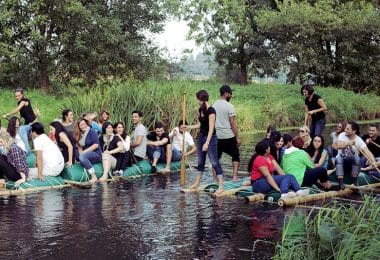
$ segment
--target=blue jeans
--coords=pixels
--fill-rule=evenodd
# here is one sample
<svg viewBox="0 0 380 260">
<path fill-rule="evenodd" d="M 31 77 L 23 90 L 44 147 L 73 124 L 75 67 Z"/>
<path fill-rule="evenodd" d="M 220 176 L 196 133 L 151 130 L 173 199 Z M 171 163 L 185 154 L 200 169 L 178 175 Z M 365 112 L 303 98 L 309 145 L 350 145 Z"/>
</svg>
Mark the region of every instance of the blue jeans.
<svg viewBox="0 0 380 260">
<path fill-rule="evenodd" d="M 166 149 L 162 146 L 156 146 L 148 145 L 147 148 L 147 155 L 150 160 L 151 160 L 154 158 L 158 158 L 158 163 L 166 163 Z"/>
<path fill-rule="evenodd" d="M 97 163 L 102 161 L 102 157 L 101 154 L 91 151 L 92 152 L 88 152 L 82 153 L 79 157 L 79 161 L 82 166 L 87 170 L 91 169 L 92 168 L 94 163 Z"/>
<path fill-rule="evenodd" d="M 198 166 L 197 168 L 201 175 L 204 171 L 206 159 L 207 154 L 218 178 L 223 178 L 223 171 L 218 159 L 217 149 L 217 145 L 218 141 L 216 135 L 213 135 L 211 139 L 209 144 L 208 149 L 206 152 L 202 151 L 202 147 L 205 142 L 206 142 L 207 138 L 207 136 L 200 135 L 197 146 Z"/>
<path fill-rule="evenodd" d="M 323 132 L 326 124 L 326 118 L 321 119 L 316 121 L 314 121 L 312 119 L 310 129 L 310 135 L 312 139 L 315 135 L 322 135 Z"/>
<path fill-rule="evenodd" d="M 29 136 L 31 133 L 31 124 L 27 124 L 29 125 L 21 125 L 19 128 L 19 129 L 18 133 L 20 137 L 25 145 L 26 153 L 28 155 L 30 154 L 31 150 L 29 143 Z"/>
<path fill-rule="evenodd" d="M 300 189 L 299 185 L 296 180 L 294 176 L 290 174 L 285 174 L 287 175 L 274 175 L 272 176 L 277 185 L 279 186 L 281 193 L 286 193 L 291 189 L 296 192 Z M 264 193 L 265 194 L 275 189 L 270 185 L 265 177 L 261 177 L 261 178 L 252 183 L 252 188 L 254 192 Z"/>
<path fill-rule="evenodd" d="M 182 158 L 182 153 L 181 151 L 174 148 L 172 148 L 172 161 L 180 161 Z"/>
<path fill-rule="evenodd" d="M 358 176 L 359 173 L 361 168 L 360 165 L 360 159 L 359 155 L 356 154 L 355 157 L 351 158 L 344 158 L 340 155 L 339 154 L 336 158 L 336 176 L 342 178 L 343 178 L 344 174 L 344 164 L 347 163 L 352 165 L 352 176 L 354 177 Z"/>
</svg>

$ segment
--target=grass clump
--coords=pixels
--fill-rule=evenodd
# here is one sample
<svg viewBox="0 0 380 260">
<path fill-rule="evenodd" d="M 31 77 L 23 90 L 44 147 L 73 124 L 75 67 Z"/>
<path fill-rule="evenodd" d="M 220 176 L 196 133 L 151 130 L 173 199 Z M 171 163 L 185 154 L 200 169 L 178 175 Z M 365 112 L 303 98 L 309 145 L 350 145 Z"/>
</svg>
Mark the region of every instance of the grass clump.
<svg viewBox="0 0 380 260">
<path fill-rule="evenodd" d="M 316 215 L 312 210 L 307 217 L 296 215 L 291 216 L 285 225 L 281 242 L 273 259 L 376 259 L 380 256 L 380 206 L 375 198 L 367 196 L 360 206 L 340 206 L 335 204 L 332 208 L 321 209 Z"/>
</svg>

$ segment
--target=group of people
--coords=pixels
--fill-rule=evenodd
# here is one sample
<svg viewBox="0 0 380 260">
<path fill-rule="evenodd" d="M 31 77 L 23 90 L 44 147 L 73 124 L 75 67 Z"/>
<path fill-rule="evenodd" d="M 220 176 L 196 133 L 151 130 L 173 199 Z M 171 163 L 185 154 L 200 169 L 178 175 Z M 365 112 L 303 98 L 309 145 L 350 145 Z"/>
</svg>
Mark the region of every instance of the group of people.
<svg viewBox="0 0 380 260">
<path fill-rule="evenodd" d="M 237 182 L 240 157 L 239 148 L 241 144 L 234 106 L 230 102 L 233 91 L 229 85 L 223 85 L 220 89 L 220 97 L 213 105 L 209 104 L 209 93 L 205 90 L 200 90 L 195 94 L 199 104 L 197 123 L 192 125 L 182 121 L 168 134 L 162 122 L 157 122 L 150 133 L 143 124 L 143 112 L 136 110 L 131 113 L 134 129 L 132 136 L 127 135 L 123 122 L 110 123 L 111 115 L 105 110 L 100 111 L 97 122 L 95 113 L 83 113 L 79 119 L 75 120 L 73 111 L 69 109 L 62 111 L 62 120 L 50 122 L 48 136 L 33 110 L 30 100 L 25 97 L 22 89 L 16 89 L 15 94 L 18 104 L 17 108 L 2 116 L 9 120 L 8 129 L 0 128 L 0 183 L 4 183 L 6 177 L 18 185 L 30 178 L 44 179 L 44 176 L 58 176 L 65 166 L 70 168 L 76 161 L 81 164 L 90 177 L 90 181 L 94 183 L 98 180 L 93 164 L 103 162 L 103 174 L 99 181 L 106 181 L 110 172 L 118 174 L 132 164 L 146 158 L 150 160 L 152 173 L 157 172 L 157 163 L 165 163 L 164 172 L 170 172 L 170 163 L 181 159 L 197 152 L 198 162 L 197 168 L 198 174 L 190 188 L 195 189 L 199 187 L 205 168 L 206 157 L 208 154 L 214 175 L 219 184 L 218 193 L 223 192 L 223 170 L 219 161 L 224 152 L 232 157 L 233 180 Z M 249 163 L 252 189 L 257 192 L 267 192 L 274 189 L 282 193 L 282 198 L 308 194 L 308 190 L 301 190 L 300 186 L 308 187 L 317 184 L 323 189 L 344 189 L 343 178 L 344 164 L 352 165 L 352 175 L 355 183 L 360 169 L 374 172 L 380 163 L 380 139 L 377 125 L 370 125 L 368 135 L 359 138 L 359 128 L 356 122 L 339 123 L 336 130 L 332 135 L 332 145 L 325 149 L 322 133 L 326 124 L 325 113 L 327 107 L 321 97 L 315 94 L 312 86 L 306 85 L 301 87 L 301 94 L 305 96 L 305 121 L 310 127 L 305 125 L 300 128 L 298 136 L 294 137 L 279 132 L 273 127 L 268 127 L 268 136 L 256 145 L 255 152 Z M 31 151 L 28 138 L 30 134 L 33 138 L 33 144 L 36 157 L 36 168 L 27 168 L 27 156 Z M 339 187 L 332 186 L 328 179 L 328 165 L 335 169 L 339 182 Z M 200 129 L 197 146 L 187 130 Z M 25 123 L 21 125 L 20 119 L 13 115 L 19 112 Z M 360 153 L 365 156 L 360 158 Z M 183 141 L 185 145 L 182 150 Z"/>
</svg>

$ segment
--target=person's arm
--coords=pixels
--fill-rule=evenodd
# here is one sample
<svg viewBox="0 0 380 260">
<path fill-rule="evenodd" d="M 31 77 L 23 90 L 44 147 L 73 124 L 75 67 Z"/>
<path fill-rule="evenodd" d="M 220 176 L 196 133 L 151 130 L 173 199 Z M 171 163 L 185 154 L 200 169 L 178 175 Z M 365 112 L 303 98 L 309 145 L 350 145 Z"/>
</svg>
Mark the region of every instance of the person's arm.
<svg viewBox="0 0 380 260">
<path fill-rule="evenodd" d="M 86 149 L 81 152 L 84 153 L 94 151 L 99 147 L 99 144 L 97 143 L 95 143 L 93 144 Z"/>
<path fill-rule="evenodd" d="M 167 144 L 169 140 L 168 137 L 164 137 L 163 139 L 155 141 L 148 140 L 147 143 L 149 145 L 158 146 L 156 147 L 161 146 Z"/>
<path fill-rule="evenodd" d="M 320 108 L 313 110 L 309 111 L 310 116 L 311 115 L 319 112 L 328 111 L 328 109 L 325 103 L 322 98 L 319 98 L 317 102 L 320 107 Z"/>
<path fill-rule="evenodd" d="M 186 125 L 184 126 L 186 130 L 197 129 L 201 128 L 200 127 L 200 122 L 198 122 L 198 123 L 193 125 L 187 126 Z"/>
<path fill-rule="evenodd" d="M 304 106 L 304 112 L 305 110 L 304 117 L 304 125 L 308 125 L 309 110 L 306 104 Z"/>
<path fill-rule="evenodd" d="M 27 105 L 27 101 L 21 101 L 19 105 L 14 109 L 10 112 L 7 113 L 3 115 L 3 118 L 6 118 L 11 115 L 18 113 L 23 107 Z"/>
<path fill-rule="evenodd" d="M 272 163 L 274 166 L 275 171 L 280 175 L 285 175 L 284 171 L 283 170 L 274 158 L 272 161 Z"/>
<path fill-rule="evenodd" d="M 36 153 L 36 161 L 38 172 L 38 178 L 43 181 L 44 179 L 44 177 L 42 173 L 43 171 L 43 167 L 42 152 L 41 150 L 37 150 L 35 151 Z"/>
<path fill-rule="evenodd" d="M 99 140 L 95 130 L 91 129 L 90 130 L 86 138 L 89 138 L 89 140 L 86 139 L 87 142 L 88 140 L 88 143 L 92 143 L 93 144 L 86 149 L 81 152 L 84 153 L 94 151 L 99 148 Z"/>
<path fill-rule="evenodd" d="M 231 127 L 231 129 L 235 136 L 237 143 L 238 146 L 240 146 L 241 142 L 239 134 L 239 130 L 238 129 L 236 120 L 235 116 L 231 116 L 230 118 L 229 116 L 229 120 Z"/>
<path fill-rule="evenodd" d="M 196 152 L 196 148 L 197 149 L 195 144 L 193 144 L 189 146 L 190 148 L 190 150 L 185 152 L 185 155 L 186 157 Z"/>
<path fill-rule="evenodd" d="M 264 176 L 268 183 L 270 185 L 277 191 L 281 192 L 280 188 L 274 180 L 272 176 L 269 171 L 268 167 L 266 166 L 259 166 L 258 168 L 262 175 Z"/>
<path fill-rule="evenodd" d="M 138 135 L 136 139 L 132 144 L 131 142 L 131 147 L 134 148 L 138 146 L 142 143 L 143 139 L 144 136 L 142 135 Z"/>
<path fill-rule="evenodd" d="M 62 142 L 67 146 L 68 150 L 68 161 L 66 162 L 66 166 L 69 167 L 71 167 L 73 163 L 72 161 L 73 155 L 73 147 L 67 135 L 63 132 L 61 132 L 60 134 L 59 132 L 59 137 Z"/>
<path fill-rule="evenodd" d="M 355 145 L 355 140 L 350 140 L 346 141 L 338 140 L 337 143 L 337 148 L 339 149 L 343 149 L 350 146 Z"/>
<path fill-rule="evenodd" d="M 316 168 L 317 167 L 321 167 L 324 163 L 327 157 L 327 152 L 323 151 L 320 158 L 319 162 L 314 164 Z"/>
<path fill-rule="evenodd" d="M 117 147 L 115 149 L 108 151 L 109 150 L 105 151 L 103 152 L 106 153 L 113 155 L 111 154 L 119 153 L 124 151 L 124 145 L 122 141 L 120 140 L 121 141 L 117 142 Z"/>
<path fill-rule="evenodd" d="M 209 120 L 209 128 L 207 138 L 205 142 L 202 147 L 202 151 L 207 151 L 208 149 L 209 144 L 211 140 L 214 131 L 215 125 L 215 121 L 216 117 L 214 112 L 213 114 L 209 114 L 208 118 Z"/>
</svg>

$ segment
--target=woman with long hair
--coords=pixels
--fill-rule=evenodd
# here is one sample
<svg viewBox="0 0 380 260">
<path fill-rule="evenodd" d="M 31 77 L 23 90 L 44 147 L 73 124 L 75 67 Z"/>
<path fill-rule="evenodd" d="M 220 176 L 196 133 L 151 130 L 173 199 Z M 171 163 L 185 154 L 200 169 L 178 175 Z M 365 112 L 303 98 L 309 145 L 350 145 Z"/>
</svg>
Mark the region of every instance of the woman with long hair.
<svg viewBox="0 0 380 260">
<path fill-rule="evenodd" d="M 324 139 L 323 137 L 319 135 L 315 135 L 312 139 L 312 140 L 311 144 L 307 150 L 307 152 L 310 156 L 312 161 L 314 162 L 314 166 L 317 167 L 322 167 L 326 169 L 327 169 L 328 165 L 328 153 L 326 149 L 324 149 Z"/>
<path fill-rule="evenodd" d="M 78 157 L 78 151 L 76 146 L 75 145 L 73 137 L 67 132 L 65 128 L 61 123 L 57 121 L 53 121 L 52 123 L 51 121 L 49 128 L 50 128 L 50 132 L 55 138 L 57 145 L 62 153 L 66 167 L 71 167 L 72 165 Z"/>
<path fill-rule="evenodd" d="M 103 109 L 102 109 L 99 114 L 98 120 L 97 122 L 100 127 L 102 127 L 105 122 L 109 122 L 110 118 L 110 114 L 107 110 Z"/>
<path fill-rule="evenodd" d="M 199 187 L 201 180 L 205 167 L 206 155 L 208 155 L 213 168 L 215 171 L 218 181 L 219 186 L 215 193 L 219 193 L 223 192 L 223 171 L 218 159 L 217 150 L 217 139 L 215 127 L 216 113 L 214 108 L 208 104 L 209 96 L 207 90 L 201 90 L 196 93 L 196 97 L 198 101 L 199 105 L 198 116 L 198 123 L 190 126 L 186 126 L 187 129 L 200 129 L 200 136 L 198 140 L 197 155 L 198 153 L 198 173 L 196 177 L 195 183 L 189 189 L 196 189 Z"/>
<path fill-rule="evenodd" d="M 301 137 L 303 141 L 303 145 L 302 149 L 306 150 L 310 145 L 311 144 L 310 129 L 305 125 L 301 127 L 300 128 L 298 132 L 298 136 Z"/>
<path fill-rule="evenodd" d="M 62 113 L 62 125 L 65 129 L 67 133 L 73 137 L 74 133 L 75 122 L 74 121 L 74 114 L 72 110 L 70 109 L 64 109 Z"/>
<path fill-rule="evenodd" d="M 265 193 L 263 194 L 270 192 L 271 190 L 275 190 L 281 193 L 281 198 L 286 198 L 298 196 L 304 196 L 308 194 L 310 190 L 301 190 L 294 176 L 289 174 L 285 174 L 274 158 L 270 153 L 270 146 L 268 140 L 264 139 L 257 144 L 255 148 L 255 152 L 251 158 L 248 164 L 248 170 L 251 175 L 251 184 L 254 192 Z M 274 175 L 275 170 L 279 175 Z M 289 191 L 290 188 L 294 191 Z"/>
<path fill-rule="evenodd" d="M 15 139 L 16 144 L 24 151 L 26 152 L 26 149 L 25 144 L 19 134 L 20 121 L 18 117 L 14 116 L 13 116 L 9 119 L 7 131 L 13 139 Z"/>
<path fill-rule="evenodd" d="M 90 183 L 96 183 L 97 179 L 93 165 L 95 163 L 101 162 L 102 158 L 102 152 L 101 147 L 97 133 L 94 129 L 90 127 L 89 122 L 84 118 L 79 118 L 75 125 L 74 134 L 74 140 L 78 148 L 79 156 L 79 162 L 86 170 L 91 177 Z"/>
<path fill-rule="evenodd" d="M 29 174 L 29 171 L 27 161 L 26 154 L 17 144 L 16 146 L 15 140 L 11 137 L 9 133 L 2 131 L 0 134 L 0 147 L 2 147 L 2 152 L 0 156 L 0 184 L 5 184 L 5 180 L 4 177 L 12 181 L 15 181 L 15 185 L 17 186 L 25 182 Z"/>
<path fill-rule="evenodd" d="M 277 162 L 278 163 L 280 164 L 282 157 L 284 153 L 285 148 L 283 146 L 284 142 L 280 132 L 278 131 L 274 131 L 270 134 L 269 138 L 270 148 L 270 152 L 271 154 Z"/>
</svg>

